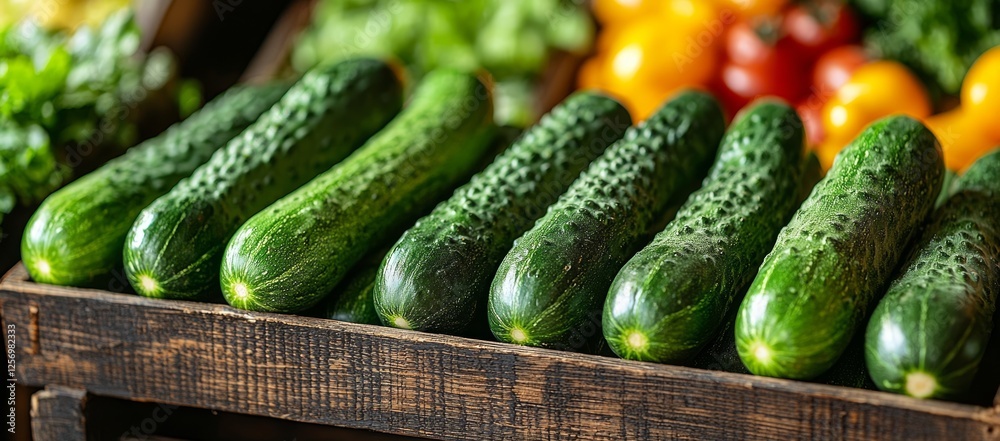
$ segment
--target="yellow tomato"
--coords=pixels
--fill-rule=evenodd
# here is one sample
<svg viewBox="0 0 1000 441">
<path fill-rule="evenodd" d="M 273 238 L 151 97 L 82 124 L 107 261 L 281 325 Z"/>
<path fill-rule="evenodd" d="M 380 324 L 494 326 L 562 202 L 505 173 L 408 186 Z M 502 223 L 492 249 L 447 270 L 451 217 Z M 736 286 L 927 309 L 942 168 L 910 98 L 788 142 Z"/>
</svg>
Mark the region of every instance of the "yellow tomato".
<svg viewBox="0 0 1000 441">
<path fill-rule="evenodd" d="M 716 9 L 716 5 L 709 1 L 701 0 L 665 0 L 661 5 L 659 13 L 672 15 L 677 19 L 701 27 L 710 33 L 714 32 L 713 22 L 718 20 L 720 27 L 722 19 Z M 722 28 L 717 28 L 717 32 L 716 38 L 721 38 Z M 671 29 L 663 29 L 663 35 L 670 35 Z"/>
<path fill-rule="evenodd" d="M 594 14 L 601 23 L 606 25 L 626 21 L 652 13 L 657 11 L 660 0 L 594 0 L 593 5 Z"/>
<path fill-rule="evenodd" d="M 968 72 L 962 84 L 961 97 L 961 105 L 972 124 L 982 128 L 994 141 L 1000 141 L 1000 98 L 1000 47 L 995 47 L 979 57 Z"/>
<path fill-rule="evenodd" d="M 814 148 L 823 170 L 829 170 L 840 151 L 852 141 L 849 138 L 848 140 L 828 138 Z"/>
<path fill-rule="evenodd" d="M 610 89 L 623 92 L 640 91 L 645 87 L 669 90 L 688 85 L 702 85 L 709 81 L 715 70 L 717 58 L 715 47 L 701 47 L 693 37 L 698 29 L 689 23 L 678 23 L 666 16 L 657 16 L 637 21 L 620 33 L 607 52 L 601 75 Z M 672 29 L 672 37 L 666 37 L 663 29 Z"/>
<path fill-rule="evenodd" d="M 904 66 L 894 61 L 878 61 L 861 66 L 824 106 L 822 118 L 825 132 L 833 139 L 852 139 L 859 134 L 864 127 L 878 119 L 893 114 L 904 114 L 919 118 L 925 118 L 930 114 L 931 106 L 927 93 L 920 81 Z"/>
<path fill-rule="evenodd" d="M 623 97 L 622 102 L 629 111 L 634 123 L 638 124 L 653 115 L 667 101 L 674 95 L 687 87 L 677 87 L 673 88 L 658 88 L 646 89 L 640 93 L 636 92 Z"/>
<path fill-rule="evenodd" d="M 577 80 L 578 88 L 582 90 L 597 89 L 601 89 L 603 86 L 603 82 L 601 76 L 601 71 L 604 60 L 600 57 L 592 57 L 584 62 L 580 68 Z"/>
<path fill-rule="evenodd" d="M 946 166 L 950 169 L 957 172 L 964 170 L 976 160 L 993 149 L 998 143 L 990 137 L 986 130 L 979 123 L 978 118 L 963 107 L 929 117 L 924 121 L 941 143 Z"/>
</svg>

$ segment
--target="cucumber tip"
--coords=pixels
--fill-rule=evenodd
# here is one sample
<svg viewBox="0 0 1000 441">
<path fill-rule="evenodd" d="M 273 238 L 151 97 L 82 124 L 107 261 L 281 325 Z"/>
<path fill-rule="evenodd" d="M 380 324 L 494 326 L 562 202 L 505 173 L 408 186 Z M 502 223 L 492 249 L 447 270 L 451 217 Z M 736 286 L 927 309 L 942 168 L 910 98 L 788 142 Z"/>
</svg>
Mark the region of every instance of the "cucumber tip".
<svg viewBox="0 0 1000 441">
<path fill-rule="evenodd" d="M 409 322 L 405 318 L 401 316 L 397 316 L 391 320 L 392 326 L 403 329 L 411 329 Z"/>
<path fill-rule="evenodd" d="M 770 365 L 773 361 L 772 358 L 773 352 L 769 345 L 760 341 L 756 341 L 750 345 L 750 354 L 759 365 L 766 366 Z"/>
<path fill-rule="evenodd" d="M 235 297 L 240 300 L 245 300 L 249 295 L 249 291 L 245 283 L 241 282 L 237 282 L 232 285 L 232 290 Z"/>
<path fill-rule="evenodd" d="M 513 328 L 510 332 L 510 337 L 513 342 L 520 344 L 524 344 L 527 340 L 527 335 L 523 329 L 517 328 Z"/>
<path fill-rule="evenodd" d="M 916 398 L 928 398 L 934 395 L 938 389 L 938 383 L 934 377 L 926 372 L 914 371 L 905 375 L 905 387 L 906 394 Z"/>
<path fill-rule="evenodd" d="M 627 334 L 627 336 L 625 340 L 628 346 L 632 351 L 639 352 L 643 351 L 647 348 L 649 340 L 647 336 L 643 333 L 639 331 L 632 331 Z"/>
<path fill-rule="evenodd" d="M 39 259 L 32 265 L 35 271 L 32 272 L 46 279 L 51 276 L 51 266 L 47 261 L 43 259 Z"/>
<path fill-rule="evenodd" d="M 144 293 L 149 295 L 153 295 L 158 292 L 159 286 L 155 279 L 154 279 L 148 275 L 141 275 L 138 277 L 139 281 L 139 287 Z"/>
</svg>

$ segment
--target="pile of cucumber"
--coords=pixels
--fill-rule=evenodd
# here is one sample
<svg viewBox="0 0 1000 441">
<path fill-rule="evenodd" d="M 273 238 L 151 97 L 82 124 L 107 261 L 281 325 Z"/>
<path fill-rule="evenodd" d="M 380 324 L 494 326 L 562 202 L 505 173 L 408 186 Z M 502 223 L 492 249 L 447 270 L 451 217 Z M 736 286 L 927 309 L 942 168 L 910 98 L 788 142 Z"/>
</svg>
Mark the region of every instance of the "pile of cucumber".
<svg viewBox="0 0 1000 441">
<path fill-rule="evenodd" d="M 489 86 L 475 75 L 444 70 L 428 73 L 407 98 L 398 69 L 380 60 L 355 59 L 315 69 L 293 84 L 240 88 L 218 98 L 190 118 L 50 196 L 30 220 L 22 245 L 23 262 L 36 282 L 101 288 L 124 277 L 135 292 L 146 297 L 225 302 L 240 309 L 315 315 L 354 322 L 477 337 L 488 335 L 505 342 L 582 352 L 613 353 L 623 358 L 881 389 L 917 397 L 960 399 L 969 391 L 989 342 L 1000 284 L 1000 150 L 982 158 L 963 175 L 946 180 L 939 144 L 929 130 L 912 118 L 894 115 L 874 123 L 843 151 L 823 178 L 813 157 L 803 155 L 803 124 L 793 109 L 779 101 L 762 99 L 740 112 L 728 128 L 717 100 L 702 92 L 681 92 L 643 123 L 633 127 L 628 113 L 615 99 L 586 91 L 571 96 L 493 158 L 498 135 Z"/>
</svg>

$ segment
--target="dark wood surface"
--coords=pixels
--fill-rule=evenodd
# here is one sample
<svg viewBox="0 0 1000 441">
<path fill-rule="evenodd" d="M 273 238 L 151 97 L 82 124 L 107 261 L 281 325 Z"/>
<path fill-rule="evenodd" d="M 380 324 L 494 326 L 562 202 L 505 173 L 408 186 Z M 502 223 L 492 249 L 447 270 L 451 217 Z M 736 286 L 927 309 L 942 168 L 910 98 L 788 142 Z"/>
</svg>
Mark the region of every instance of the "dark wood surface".
<svg viewBox="0 0 1000 441">
<path fill-rule="evenodd" d="M 34 441 L 86 441 L 86 432 L 84 410 L 87 397 L 85 390 L 56 386 L 47 386 L 46 388 L 33 394 L 31 398 L 31 422 Z"/>
<path fill-rule="evenodd" d="M 437 439 L 699 439 L 1000 440 L 1000 408 L 913 399 L 886 393 L 637 362 L 304 317 L 241 311 L 220 305 L 147 299 L 136 296 L 31 284 L 19 265 L 0 284 L 0 306 L 5 323 L 27 329 L 36 321 L 37 337 L 23 343 L 17 377 L 28 384 L 62 384 L 86 389 L 93 394 L 203 408 Z"/>
</svg>

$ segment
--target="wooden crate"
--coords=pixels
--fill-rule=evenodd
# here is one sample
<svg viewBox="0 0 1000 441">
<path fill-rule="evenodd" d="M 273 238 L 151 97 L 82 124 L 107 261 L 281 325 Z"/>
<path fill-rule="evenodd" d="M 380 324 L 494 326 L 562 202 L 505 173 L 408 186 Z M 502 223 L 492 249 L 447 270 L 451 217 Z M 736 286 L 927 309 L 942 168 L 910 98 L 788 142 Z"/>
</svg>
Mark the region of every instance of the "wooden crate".
<svg viewBox="0 0 1000 441">
<path fill-rule="evenodd" d="M 0 284 L 0 305 L 5 329 L 14 324 L 18 337 L 16 378 L 27 385 L 57 384 L 104 396 L 218 410 L 437 439 L 599 440 L 608 439 L 697 439 L 1000 440 L 1000 396 L 993 407 L 920 400 L 885 393 L 600 357 L 298 316 L 249 312 L 212 304 L 157 300 L 108 292 L 48 286 L 30 282 L 23 267 L 18 264 Z"/>
</svg>

